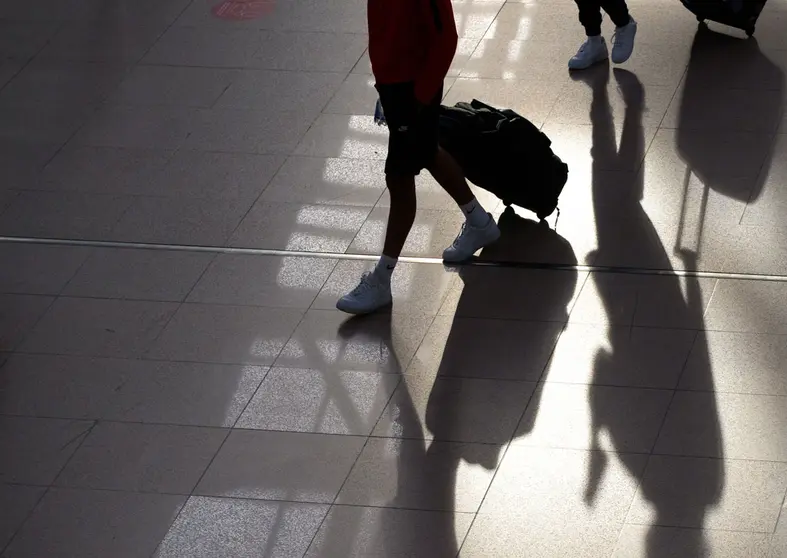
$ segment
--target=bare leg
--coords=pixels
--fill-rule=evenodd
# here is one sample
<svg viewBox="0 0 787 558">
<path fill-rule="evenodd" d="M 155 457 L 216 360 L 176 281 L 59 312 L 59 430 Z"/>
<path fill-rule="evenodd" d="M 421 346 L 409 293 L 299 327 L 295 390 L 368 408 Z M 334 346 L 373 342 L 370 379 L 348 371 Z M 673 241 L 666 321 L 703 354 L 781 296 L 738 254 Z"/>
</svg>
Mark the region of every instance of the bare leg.
<svg viewBox="0 0 787 558">
<path fill-rule="evenodd" d="M 383 251 L 384 255 L 394 259 L 398 259 L 414 222 L 416 210 L 415 176 L 395 176 L 387 175 L 386 181 L 390 196 L 390 208 Z"/>
<path fill-rule="evenodd" d="M 460 206 L 464 206 L 474 200 L 474 196 L 467 183 L 463 173 L 457 162 L 446 151 L 439 147 L 433 163 L 427 168 L 435 179 L 441 186 L 453 199 Z"/>
</svg>

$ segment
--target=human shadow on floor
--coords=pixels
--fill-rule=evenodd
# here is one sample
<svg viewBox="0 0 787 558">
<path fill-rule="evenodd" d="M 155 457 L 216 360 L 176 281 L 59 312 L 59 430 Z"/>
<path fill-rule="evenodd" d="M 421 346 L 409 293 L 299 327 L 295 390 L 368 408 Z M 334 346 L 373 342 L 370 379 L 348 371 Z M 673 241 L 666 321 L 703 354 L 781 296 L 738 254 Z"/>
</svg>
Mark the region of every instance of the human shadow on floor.
<svg viewBox="0 0 787 558">
<path fill-rule="evenodd" d="M 326 526 L 327 535 L 316 541 L 321 551 L 343 556 L 402 555 L 435 558 L 455 558 L 469 522 L 457 532 L 458 518 L 452 512 L 474 512 L 481 501 L 461 496 L 467 486 L 457 485 L 457 475 L 463 464 L 480 466 L 488 473 L 497 467 L 504 445 L 521 432 L 518 424 L 557 341 L 568 315 L 568 307 L 576 291 L 577 273 L 572 269 L 556 271 L 482 265 L 500 261 L 532 261 L 542 254 L 557 255 L 569 265 L 577 260 L 569 243 L 547 225 L 519 217 L 509 209 L 498 220 L 503 236 L 497 244 L 480 252 L 477 265 L 460 267 L 457 274 L 462 285 L 453 310 L 452 299 L 446 302 L 445 315 L 436 317 L 428 342 L 443 348 L 441 357 L 418 353 L 411 363 L 389 410 L 391 443 L 396 445 L 396 489 L 384 507 L 407 511 L 398 515 L 390 512 L 371 530 L 359 535 L 366 546 L 359 547 L 344 525 Z M 353 329 L 370 335 L 365 323 L 380 321 L 380 317 L 350 319 L 342 328 L 342 336 L 352 336 Z M 358 508 L 355 527 L 362 531 L 364 508 Z M 387 339 L 381 335 L 380 342 L 393 352 L 389 331 Z"/>
<path fill-rule="evenodd" d="M 691 410 L 685 424 L 676 424 L 673 416 L 661 428 L 661 437 L 643 420 L 614 410 L 627 407 L 609 400 L 617 396 L 626 397 L 622 390 L 594 387 L 589 392 L 593 453 L 587 478 L 586 503 L 592 506 L 604 482 L 605 470 L 610 459 L 618 459 L 634 478 L 641 478 L 640 495 L 654 510 L 646 542 L 647 556 L 654 558 L 670 555 L 674 531 L 662 527 L 691 527 L 682 534 L 680 556 L 706 556 L 703 528 L 708 510 L 720 501 L 724 485 L 723 447 L 715 396 L 710 387 L 706 403 Z M 679 381 L 679 374 L 667 386 L 662 378 L 636 376 L 649 365 L 640 361 L 632 348 L 632 338 L 647 332 L 639 326 L 666 327 L 695 331 L 690 360 L 692 371 L 705 386 L 713 386 L 711 366 L 704 335 L 704 304 L 699 281 L 691 276 L 685 279 L 685 297 L 678 275 L 643 276 L 594 273 L 591 278 L 607 315 L 608 325 L 608 348 L 599 350 L 595 359 L 592 384 L 596 386 L 656 387 L 674 389 Z M 642 252 L 662 270 L 672 270 L 670 259 L 641 203 L 643 195 L 643 172 L 627 173 L 622 180 L 630 180 L 631 195 L 621 197 L 612 203 L 604 196 L 609 175 L 600 163 L 620 158 L 642 159 L 644 146 L 642 116 L 645 107 L 644 88 L 633 73 L 615 69 L 615 78 L 626 105 L 619 150 L 607 90 L 609 68 L 601 67 L 583 75 L 582 79 L 592 88 L 593 161 L 592 178 L 593 204 L 599 256 L 609 247 L 616 249 L 622 240 Z M 632 453 L 632 440 L 652 440 L 653 454 L 647 461 L 641 453 Z M 689 269 L 696 264 L 697 254 L 682 248 L 679 254 Z M 663 395 L 675 411 L 681 395 L 663 391 Z M 662 453 L 676 455 L 703 455 L 713 459 L 665 458 L 656 454 Z M 610 443 L 615 454 L 601 452 L 604 436 Z M 620 312 L 634 292 L 634 299 L 627 315 Z M 668 430 L 671 440 L 663 439 Z"/>
<path fill-rule="evenodd" d="M 701 219 L 704 215 L 710 189 L 741 202 L 753 202 L 758 199 L 770 169 L 775 141 L 773 137 L 780 123 L 784 99 L 784 76 L 782 70 L 761 51 L 756 38 L 741 39 L 727 34 L 714 32 L 704 24 L 700 24 L 695 35 L 681 93 L 675 142 L 678 153 L 686 165 L 686 175 L 684 187 L 688 189 L 691 173 L 705 186 L 700 204 Z"/>
</svg>

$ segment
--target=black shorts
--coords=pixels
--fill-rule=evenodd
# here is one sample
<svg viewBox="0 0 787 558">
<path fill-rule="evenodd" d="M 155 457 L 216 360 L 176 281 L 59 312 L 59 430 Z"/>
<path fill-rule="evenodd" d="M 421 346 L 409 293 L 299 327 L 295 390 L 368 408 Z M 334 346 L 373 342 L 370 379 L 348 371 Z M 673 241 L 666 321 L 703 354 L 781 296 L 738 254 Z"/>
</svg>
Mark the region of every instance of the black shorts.
<svg viewBox="0 0 787 558">
<path fill-rule="evenodd" d="M 389 131 L 389 143 L 385 171 L 386 175 L 401 176 L 415 176 L 434 162 L 438 149 L 439 110 L 442 97 L 442 87 L 433 100 L 419 111 L 414 91 L 414 83 L 402 83 L 398 84 L 377 84 L 377 88 Z"/>
</svg>

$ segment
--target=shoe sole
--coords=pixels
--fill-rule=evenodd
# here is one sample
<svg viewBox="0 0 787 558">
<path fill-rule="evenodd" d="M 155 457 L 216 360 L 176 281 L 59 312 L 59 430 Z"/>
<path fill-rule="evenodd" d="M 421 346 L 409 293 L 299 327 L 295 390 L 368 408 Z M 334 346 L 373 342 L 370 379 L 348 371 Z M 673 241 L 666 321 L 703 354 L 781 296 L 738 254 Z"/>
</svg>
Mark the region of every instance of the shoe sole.
<svg viewBox="0 0 787 558">
<path fill-rule="evenodd" d="M 392 306 L 392 301 L 390 301 L 385 304 L 371 310 L 363 310 L 348 308 L 342 308 L 337 302 L 336 308 L 340 311 L 350 315 L 356 316 L 360 316 L 373 314 L 379 311 Z"/>
</svg>

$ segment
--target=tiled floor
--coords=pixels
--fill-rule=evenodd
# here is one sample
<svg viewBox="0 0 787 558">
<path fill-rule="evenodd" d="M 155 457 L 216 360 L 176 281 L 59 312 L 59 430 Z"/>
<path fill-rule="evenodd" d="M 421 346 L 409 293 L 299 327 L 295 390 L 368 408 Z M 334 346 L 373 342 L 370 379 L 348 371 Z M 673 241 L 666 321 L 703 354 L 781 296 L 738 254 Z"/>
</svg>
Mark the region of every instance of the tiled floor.
<svg viewBox="0 0 787 558">
<path fill-rule="evenodd" d="M 389 203 L 382 175 L 387 131 L 372 124 L 374 91 L 367 52 L 365 0 L 271 0 L 220 5 L 219 0 L 0 0 L 0 235 L 66 241 L 62 243 L 0 242 L 0 554 L 1 558 L 444 557 L 787 558 L 787 115 L 787 0 L 769 0 L 753 40 L 715 26 L 703 31 L 677 0 L 630 0 L 640 28 L 636 53 L 622 71 L 603 66 L 572 80 L 565 67 L 581 36 L 572 0 L 457 0 L 454 5 L 461 41 L 447 84 L 446 103 L 477 98 L 518 110 L 544 129 L 571 170 L 558 219 L 539 227 L 526 212 L 506 213 L 497 198 L 477 189 L 478 197 L 500 220 L 504 238 L 479 258 L 544 266 L 472 266 L 449 270 L 434 261 L 401 263 L 394 279 L 394 312 L 351 322 L 334 310 L 334 302 L 373 261 L 349 257 L 379 252 Z M 436 259 L 462 220 L 433 179 L 421 178 L 420 208 L 405 254 Z"/>
</svg>

